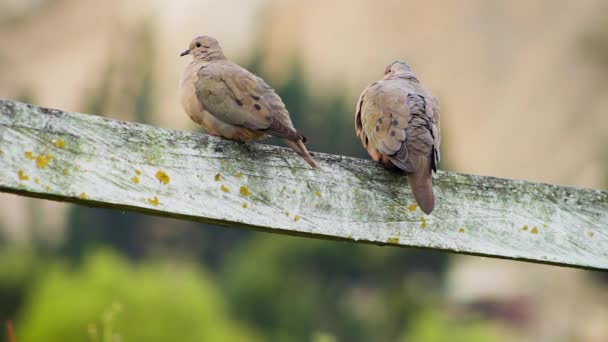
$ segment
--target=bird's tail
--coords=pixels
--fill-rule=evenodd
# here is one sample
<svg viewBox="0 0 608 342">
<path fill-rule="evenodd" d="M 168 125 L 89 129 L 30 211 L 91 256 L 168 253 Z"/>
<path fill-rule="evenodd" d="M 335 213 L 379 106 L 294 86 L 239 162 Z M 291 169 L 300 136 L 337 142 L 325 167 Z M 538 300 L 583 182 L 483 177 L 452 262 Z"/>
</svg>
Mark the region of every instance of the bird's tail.
<svg viewBox="0 0 608 342">
<path fill-rule="evenodd" d="M 305 146 L 302 140 L 298 140 L 294 141 L 293 140 L 283 139 L 287 145 L 291 148 L 299 155 L 311 166 L 314 168 L 318 169 L 320 167 L 319 166 L 316 162 L 310 155 Z"/>
<path fill-rule="evenodd" d="M 415 173 L 408 174 L 407 179 L 416 201 L 423 212 L 427 214 L 430 214 L 434 208 L 434 196 L 432 186 L 432 178 L 430 160 L 429 158 L 422 156 L 411 156 L 415 159 L 413 160 L 415 169 Z"/>
</svg>

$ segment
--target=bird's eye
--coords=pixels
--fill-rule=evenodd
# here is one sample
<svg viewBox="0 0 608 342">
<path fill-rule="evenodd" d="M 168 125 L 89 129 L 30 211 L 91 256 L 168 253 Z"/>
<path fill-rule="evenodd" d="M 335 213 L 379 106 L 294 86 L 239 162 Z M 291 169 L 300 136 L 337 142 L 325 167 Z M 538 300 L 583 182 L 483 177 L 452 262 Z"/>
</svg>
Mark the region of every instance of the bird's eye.
<svg viewBox="0 0 608 342">
<path fill-rule="evenodd" d="M 202 43 L 198 42 L 194 45 L 198 48 L 202 47 L 201 46 L 201 44 Z"/>
</svg>

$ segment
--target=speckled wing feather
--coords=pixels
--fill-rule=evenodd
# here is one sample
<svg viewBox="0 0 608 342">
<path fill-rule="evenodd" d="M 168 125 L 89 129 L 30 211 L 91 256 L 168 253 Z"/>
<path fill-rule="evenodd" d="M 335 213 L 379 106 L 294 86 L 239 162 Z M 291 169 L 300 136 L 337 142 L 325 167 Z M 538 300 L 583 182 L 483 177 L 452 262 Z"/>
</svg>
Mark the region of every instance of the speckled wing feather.
<svg viewBox="0 0 608 342">
<path fill-rule="evenodd" d="M 397 160 L 407 160 L 407 149 L 405 148 L 406 128 L 409 121 L 410 115 L 406 105 L 407 97 L 407 93 L 398 88 L 394 87 L 391 83 L 393 81 L 382 80 L 371 85 L 363 94 L 359 103 L 359 110 L 357 111 L 359 131 L 360 138 L 373 159 L 387 162 L 383 158 L 383 156 L 393 160 L 397 156 L 402 156 Z M 393 164 L 407 172 L 412 172 L 404 163 L 397 162 Z"/>
<path fill-rule="evenodd" d="M 209 64 L 200 69 L 197 87 L 197 96 L 206 109 L 220 120 L 233 125 L 240 126 L 290 140 L 304 140 L 305 138 L 294 128 L 284 104 L 274 90 L 261 79 L 240 66 L 228 61 L 223 61 Z"/>
</svg>

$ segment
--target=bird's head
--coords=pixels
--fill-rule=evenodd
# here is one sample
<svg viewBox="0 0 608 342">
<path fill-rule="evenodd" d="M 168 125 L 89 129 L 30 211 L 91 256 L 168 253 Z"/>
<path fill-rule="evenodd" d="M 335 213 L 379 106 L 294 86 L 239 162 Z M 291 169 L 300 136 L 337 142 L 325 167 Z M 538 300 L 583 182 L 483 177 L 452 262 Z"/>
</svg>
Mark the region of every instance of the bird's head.
<svg viewBox="0 0 608 342">
<path fill-rule="evenodd" d="M 407 62 L 396 60 L 398 61 L 394 61 L 387 65 L 384 72 L 384 79 L 390 78 L 394 76 L 398 76 L 415 77 L 411 67 Z"/>
<path fill-rule="evenodd" d="M 192 55 L 194 59 L 198 59 L 209 60 L 213 59 L 224 58 L 223 52 L 218 42 L 215 38 L 208 36 L 198 36 L 191 41 L 189 48 L 181 53 L 179 56 Z"/>
</svg>

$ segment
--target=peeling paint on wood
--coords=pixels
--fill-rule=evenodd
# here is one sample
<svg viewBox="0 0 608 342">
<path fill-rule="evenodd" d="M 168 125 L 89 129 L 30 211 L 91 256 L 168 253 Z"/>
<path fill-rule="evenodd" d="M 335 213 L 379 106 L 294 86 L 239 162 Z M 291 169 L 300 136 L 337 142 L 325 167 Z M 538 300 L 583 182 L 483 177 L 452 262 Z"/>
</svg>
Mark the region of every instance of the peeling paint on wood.
<svg viewBox="0 0 608 342">
<path fill-rule="evenodd" d="M 318 153 L 312 155 L 321 164 L 321 170 L 313 170 L 290 150 L 262 144 L 240 144 L 201 134 L 168 130 L 140 124 L 110 120 L 100 117 L 37 107 L 8 100 L 0 100 L 0 190 L 21 195 L 152 214 L 303 236 L 405 246 L 593 269 L 608 270 L 608 192 L 445 172 L 438 172 L 433 182 L 438 205 L 432 215 L 426 216 L 416 206 L 404 177 L 387 171 L 372 161 Z"/>
</svg>

